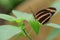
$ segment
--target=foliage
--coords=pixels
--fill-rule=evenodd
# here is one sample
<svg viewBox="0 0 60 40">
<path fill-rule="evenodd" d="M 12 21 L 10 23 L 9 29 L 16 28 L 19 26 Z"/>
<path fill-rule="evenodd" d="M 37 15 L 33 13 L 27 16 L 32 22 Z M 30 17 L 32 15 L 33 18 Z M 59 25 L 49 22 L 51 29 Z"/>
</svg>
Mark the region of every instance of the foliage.
<svg viewBox="0 0 60 40">
<path fill-rule="evenodd" d="M 11 25 L 3 25 L 1 26 L 0 27 L 0 40 L 7 40 L 13 36 L 19 33 L 21 33 L 22 29 L 21 31 L 21 28 Z"/>
<path fill-rule="evenodd" d="M 48 36 L 46 40 L 53 40 L 59 33 L 60 35 L 60 25 L 53 23 L 49 23 L 45 25 L 55 28 Z"/>
<path fill-rule="evenodd" d="M 0 38 L 1 38 L 1 40 L 5 40 L 5 39 L 7 40 L 18 33 L 20 34 L 23 35 L 29 38 L 29 40 L 32 40 L 32 38 L 30 37 L 30 35 L 26 32 L 26 30 L 24 26 L 25 26 L 24 22 L 23 22 L 25 20 L 28 21 L 37 35 L 39 33 L 40 25 L 38 21 L 35 21 L 34 17 L 33 17 L 33 14 L 28 14 L 23 12 L 19 12 L 19 11 L 13 10 L 12 12 L 13 12 L 13 14 L 16 16 L 16 18 L 5 14 L 0 14 L 0 17 L 1 19 L 4 19 L 11 22 L 16 22 L 18 24 L 18 26 L 13 26 L 13 25 L 2 25 L 2 26 L 0 26 L 1 28 L 0 28 L 0 31 L 1 32 L 0 35 L 1 35 Z M 3 38 L 1 38 L 1 36 L 3 37 L 4 36 L 4 39 Z M 2 34 L 2 32 L 6 32 Z M 5 37 L 5 35 L 8 35 Z M 19 37 L 18 35 L 17 37 Z M 21 30 L 19 31 L 19 30 Z M 12 31 L 14 31 L 12 32 Z M 5 34 L 3 35 L 3 34 Z M 16 32 L 16 33 L 15 32 Z M 2 34 L 2 35 L 1 34 Z"/>
<path fill-rule="evenodd" d="M 40 24 L 37 20 L 33 20 L 29 22 L 31 26 L 37 35 L 39 34 L 40 26 L 43 24 Z"/>
<path fill-rule="evenodd" d="M 29 40 L 32 40 L 31 36 L 29 35 L 29 33 L 27 33 L 25 28 L 25 23 L 23 22 L 24 20 L 28 21 L 34 31 L 36 33 L 37 36 L 39 34 L 39 31 L 42 24 L 38 22 L 37 20 L 35 20 L 33 14 L 29 14 L 24 12 L 19 12 L 19 11 L 13 10 L 12 12 L 13 12 L 13 14 L 16 16 L 16 18 L 5 14 L 0 14 L 0 17 L 1 19 L 4 19 L 10 22 L 16 22 L 18 25 L 17 26 L 13 26 L 13 25 L 2 25 L 2 26 L 0 26 L 0 31 L 1 32 L 0 35 L 2 35 L 0 36 L 0 40 L 5 40 L 5 39 L 8 40 L 10 38 L 15 35 L 18 34 L 18 33 L 21 34 L 19 36 L 16 36 L 17 39 L 18 37 L 22 35 L 25 36 L 29 38 Z M 55 30 L 53 30 L 47 38 L 46 40 L 53 40 L 54 37 L 57 36 L 58 33 L 60 33 L 60 25 L 58 25 L 53 23 L 49 23 L 45 25 L 50 26 L 55 28 Z M 5 36 L 5 35 L 7 35 Z M 2 38 L 2 37 L 4 37 Z M 4 39 L 3 39 L 4 38 Z"/>
</svg>

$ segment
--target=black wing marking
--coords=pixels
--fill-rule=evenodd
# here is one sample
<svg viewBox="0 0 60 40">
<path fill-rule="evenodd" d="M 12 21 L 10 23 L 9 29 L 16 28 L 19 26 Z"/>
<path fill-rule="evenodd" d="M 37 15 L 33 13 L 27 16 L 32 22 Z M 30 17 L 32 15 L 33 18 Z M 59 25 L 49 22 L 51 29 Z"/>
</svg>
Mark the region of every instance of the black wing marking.
<svg viewBox="0 0 60 40">
<path fill-rule="evenodd" d="M 40 15 L 40 16 L 36 18 L 39 22 L 43 24 L 47 23 L 52 15 L 51 13 L 44 13 L 46 14 Z"/>
</svg>

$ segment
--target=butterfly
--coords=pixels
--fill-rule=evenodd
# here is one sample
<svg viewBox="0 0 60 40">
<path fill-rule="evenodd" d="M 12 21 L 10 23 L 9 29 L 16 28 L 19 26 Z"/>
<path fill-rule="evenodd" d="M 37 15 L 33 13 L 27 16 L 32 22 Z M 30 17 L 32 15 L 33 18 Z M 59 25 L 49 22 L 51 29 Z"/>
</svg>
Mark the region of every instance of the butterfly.
<svg viewBox="0 0 60 40">
<path fill-rule="evenodd" d="M 23 18 L 29 21 L 29 20 L 36 19 L 39 23 L 44 24 L 46 24 L 56 11 L 56 8 L 52 7 L 48 7 L 50 8 L 40 10 L 40 11 L 35 14 L 27 14 L 29 13 L 18 11 L 14 10 L 11 12 L 17 16 L 17 18 Z M 33 17 L 34 17 L 34 18 L 33 19 Z"/>
<path fill-rule="evenodd" d="M 49 20 L 53 15 L 56 11 L 56 8 L 52 7 L 50 7 L 46 9 L 43 9 L 38 12 L 34 15 L 35 19 L 39 21 L 40 23 L 44 24 L 48 22 Z"/>
</svg>

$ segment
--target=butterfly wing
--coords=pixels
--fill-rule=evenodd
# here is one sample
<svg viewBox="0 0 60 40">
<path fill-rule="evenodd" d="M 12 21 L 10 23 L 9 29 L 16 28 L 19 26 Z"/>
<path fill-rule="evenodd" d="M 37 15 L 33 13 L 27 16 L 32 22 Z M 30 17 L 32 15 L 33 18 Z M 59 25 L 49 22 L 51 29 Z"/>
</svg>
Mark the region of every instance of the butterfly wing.
<svg viewBox="0 0 60 40">
<path fill-rule="evenodd" d="M 44 24 L 48 22 L 52 15 L 49 11 L 45 10 L 42 10 L 36 14 L 35 17 L 40 23 Z"/>
</svg>

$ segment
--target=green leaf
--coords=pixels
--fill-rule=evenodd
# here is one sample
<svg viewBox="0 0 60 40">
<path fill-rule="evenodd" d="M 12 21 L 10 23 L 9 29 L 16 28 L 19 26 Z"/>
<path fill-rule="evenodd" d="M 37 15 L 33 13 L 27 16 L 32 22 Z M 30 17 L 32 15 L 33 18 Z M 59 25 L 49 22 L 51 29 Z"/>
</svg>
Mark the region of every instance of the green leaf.
<svg viewBox="0 0 60 40">
<path fill-rule="evenodd" d="M 30 24 L 37 35 L 39 34 L 40 26 L 43 24 L 40 24 L 37 20 L 33 20 L 28 22 L 30 23 Z"/>
<path fill-rule="evenodd" d="M 16 21 L 16 18 L 13 17 L 5 14 L 3 14 L 1 12 L 0 17 L 0 18 L 11 22 Z"/>
<path fill-rule="evenodd" d="M 34 20 L 34 18 L 33 14 L 27 14 L 29 13 L 19 11 L 13 10 L 12 12 L 17 18 L 18 19 L 24 19 L 28 21 L 33 20 Z"/>
<path fill-rule="evenodd" d="M 60 25 L 53 23 L 49 23 L 45 25 L 50 26 L 54 28 L 55 28 L 48 36 L 46 40 L 53 40 L 60 32 Z"/>
<path fill-rule="evenodd" d="M 0 26 L 0 40 L 7 40 L 13 36 L 17 34 L 22 32 L 22 29 L 18 27 L 10 25 L 2 25 L 4 26 Z"/>
<path fill-rule="evenodd" d="M 49 23 L 45 25 L 53 27 L 55 28 L 59 28 L 60 30 L 60 25 L 53 23 Z"/>
<path fill-rule="evenodd" d="M 60 29 L 56 29 L 58 28 L 55 29 L 48 35 L 46 40 L 53 40 L 59 33 L 60 35 Z"/>
</svg>

